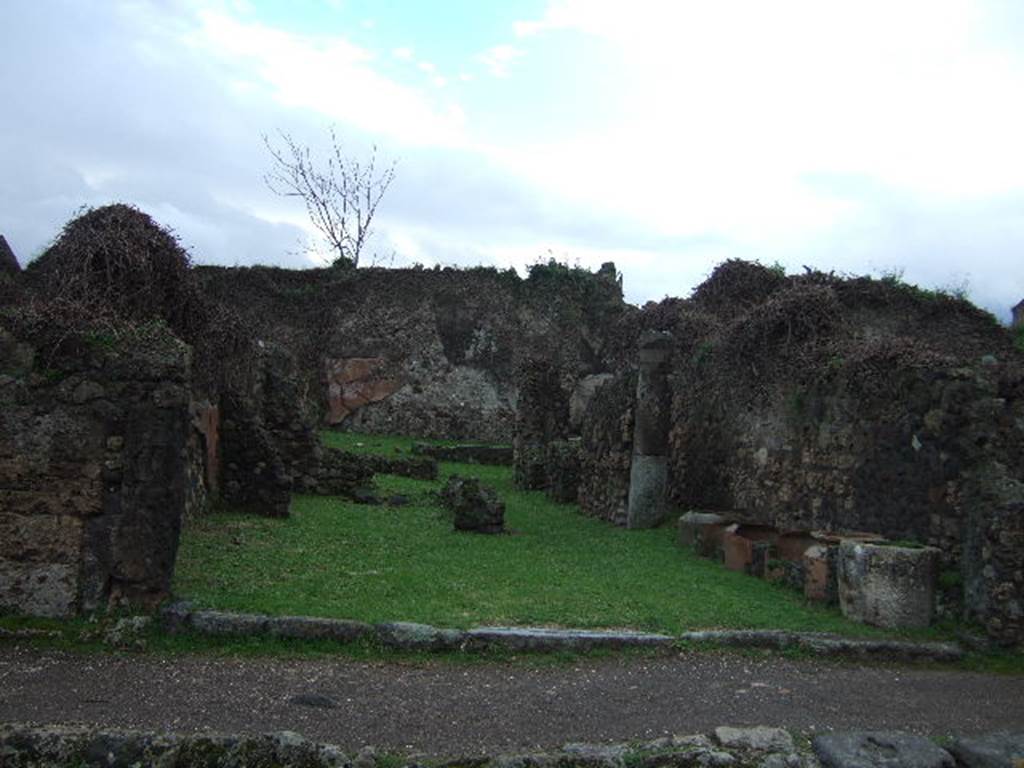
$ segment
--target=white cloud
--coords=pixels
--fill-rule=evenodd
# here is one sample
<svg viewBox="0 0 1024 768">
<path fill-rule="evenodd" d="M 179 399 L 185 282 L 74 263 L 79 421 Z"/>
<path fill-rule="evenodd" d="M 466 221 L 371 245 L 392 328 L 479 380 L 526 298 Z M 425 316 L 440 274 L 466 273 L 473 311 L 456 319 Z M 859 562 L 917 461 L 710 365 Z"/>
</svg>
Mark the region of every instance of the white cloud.
<svg viewBox="0 0 1024 768">
<path fill-rule="evenodd" d="M 514 61 L 525 55 L 524 51 L 507 44 L 500 44 L 489 49 L 480 55 L 479 59 L 493 76 L 503 78 L 508 76 L 510 68 Z"/>
</svg>

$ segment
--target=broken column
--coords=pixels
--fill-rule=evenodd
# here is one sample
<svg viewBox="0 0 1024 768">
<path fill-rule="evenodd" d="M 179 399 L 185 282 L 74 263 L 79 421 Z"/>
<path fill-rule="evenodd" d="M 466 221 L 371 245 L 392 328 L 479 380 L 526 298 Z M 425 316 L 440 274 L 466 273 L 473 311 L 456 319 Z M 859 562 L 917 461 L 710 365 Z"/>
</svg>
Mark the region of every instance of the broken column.
<svg viewBox="0 0 1024 768">
<path fill-rule="evenodd" d="M 639 353 L 639 373 L 636 393 L 633 450 L 631 466 L 627 522 L 628 528 L 644 528 L 653 527 L 663 522 L 666 512 L 666 499 L 668 456 L 669 405 L 667 363 L 671 350 L 671 335 L 663 332 L 650 332 L 641 338 Z"/>
</svg>

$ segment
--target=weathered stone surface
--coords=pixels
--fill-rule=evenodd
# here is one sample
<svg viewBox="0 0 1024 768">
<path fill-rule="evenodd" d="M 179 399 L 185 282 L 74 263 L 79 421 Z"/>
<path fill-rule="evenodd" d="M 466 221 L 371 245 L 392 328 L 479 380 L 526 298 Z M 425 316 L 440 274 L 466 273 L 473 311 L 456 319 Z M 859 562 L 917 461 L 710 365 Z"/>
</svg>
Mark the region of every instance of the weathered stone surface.
<svg viewBox="0 0 1024 768">
<path fill-rule="evenodd" d="M 19 562 L 0 559 L 0 608 L 18 611 L 29 615 L 56 618 L 66 618 L 74 615 L 78 607 L 79 591 L 78 564 Z"/>
<path fill-rule="evenodd" d="M 900 660 L 926 660 L 938 662 L 954 662 L 963 659 L 965 653 L 958 645 L 947 643 L 919 643 L 902 641 L 853 639 L 820 633 L 800 633 L 781 630 L 707 630 L 686 632 L 680 635 L 679 639 L 684 642 L 709 643 L 720 645 L 782 649 L 796 647 L 824 656 L 840 656 L 856 658 L 886 658 Z"/>
<path fill-rule="evenodd" d="M 270 617 L 263 615 L 237 613 L 209 610 L 195 610 L 188 617 L 188 626 L 198 632 L 211 635 L 237 635 L 246 636 L 259 635 L 268 631 Z"/>
<path fill-rule="evenodd" d="M 815 737 L 812 743 L 813 749 L 825 768 L 954 768 L 955 764 L 953 757 L 930 740 L 920 736 L 896 732 L 854 732 L 839 734 L 828 734 Z"/>
<path fill-rule="evenodd" d="M 456 530 L 468 531 L 487 534 L 495 534 L 504 532 L 504 505 L 492 489 L 481 485 L 477 478 L 463 478 L 453 474 L 440 493 L 441 500 L 453 514 L 453 523 Z"/>
<path fill-rule="evenodd" d="M 745 727 L 741 728 L 722 726 L 715 729 L 714 734 L 716 739 L 723 747 L 762 750 L 767 750 L 791 752 L 794 748 L 794 743 L 791 735 L 783 729 L 764 726 Z"/>
<path fill-rule="evenodd" d="M 568 430 L 568 399 L 561 385 L 559 366 L 543 358 L 531 358 L 520 364 L 517 376 L 519 391 L 519 400 L 517 404 L 515 432 L 513 441 L 514 457 L 513 471 L 516 486 L 528 490 L 543 490 L 547 485 L 546 455 L 548 443 L 566 438 Z"/>
<path fill-rule="evenodd" d="M 266 622 L 266 631 L 273 636 L 301 639 L 328 639 L 343 642 L 349 642 L 368 636 L 372 631 L 372 627 L 365 623 L 347 620 L 293 616 L 283 616 L 281 617 L 269 617 Z"/>
<path fill-rule="evenodd" d="M 655 527 L 663 521 L 667 511 L 666 500 L 666 489 L 668 465 L 667 457 L 634 454 L 631 461 L 627 516 L 627 527 L 635 529 Z"/>
<path fill-rule="evenodd" d="M 825 544 L 817 544 L 806 549 L 803 555 L 803 568 L 805 577 L 804 594 L 807 599 L 829 603 L 834 603 L 838 598 L 838 582 L 836 564 L 838 547 Z"/>
<path fill-rule="evenodd" d="M 578 439 L 571 438 L 567 440 L 555 440 L 548 443 L 545 453 L 545 468 L 547 477 L 545 491 L 548 497 L 559 503 L 575 503 L 578 498 L 580 479 L 580 445 Z"/>
<path fill-rule="evenodd" d="M 581 477 L 579 500 L 581 512 L 622 526 L 626 526 L 630 482 L 636 373 L 628 372 L 608 382 L 597 391 L 585 417 L 581 448 Z"/>
<path fill-rule="evenodd" d="M 716 513 L 690 511 L 679 517 L 678 524 L 677 541 L 678 545 L 684 548 L 691 549 L 698 555 L 706 557 L 712 557 L 716 549 L 721 546 L 724 529 L 732 524 L 729 519 Z"/>
<path fill-rule="evenodd" d="M 909 548 L 849 541 L 840 543 L 838 554 L 838 588 L 840 605 L 844 615 L 856 621 L 893 629 L 903 628 L 926 627 L 931 623 L 934 605 L 935 586 L 938 573 L 939 550 L 932 548 Z"/>
<path fill-rule="evenodd" d="M 401 382 L 382 375 L 387 363 L 381 356 L 372 358 L 346 358 L 342 359 L 324 358 L 324 365 L 327 384 L 327 398 L 328 408 L 325 419 L 328 424 L 335 425 L 341 423 L 351 414 L 368 404 L 383 401 L 401 388 Z"/>
<path fill-rule="evenodd" d="M 374 625 L 373 629 L 376 633 L 378 640 L 385 646 L 401 650 L 453 650 L 459 648 L 465 638 L 465 633 L 457 630 L 440 629 L 432 626 L 417 623 L 405 622 L 394 622 Z"/>
<path fill-rule="evenodd" d="M 0 559 L 21 562 L 59 563 L 68 564 L 77 563 L 80 557 L 83 527 L 81 518 L 74 516 L 9 513 L 0 517 Z"/>
<path fill-rule="evenodd" d="M 959 764 L 965 768 L 1020 768 L 1024 763 L 1024 732 L 1016 733 L 998 733 L 972 737 L 960 738 L 954 741 L 949 749 Z"/>
<path fill-rule="evenodd" d="M 586 412 L 598 389 L 615 377 L 610 373 L 600 373 L 583 377 L 577 383 L 569 399 L 569 419 L 570 431 L 581 435 Z"/>
<path fill-rule="evenodd" d="M 583 630 L 521 627 L 478 627 L 466 631 L 467 648 L 496 647 L 517 651 L 535 651 L 586 650 L 594 648 L 671 647 L 675 641 L 670 636 L 653 633 L 607 630 Z"/>
</svg>

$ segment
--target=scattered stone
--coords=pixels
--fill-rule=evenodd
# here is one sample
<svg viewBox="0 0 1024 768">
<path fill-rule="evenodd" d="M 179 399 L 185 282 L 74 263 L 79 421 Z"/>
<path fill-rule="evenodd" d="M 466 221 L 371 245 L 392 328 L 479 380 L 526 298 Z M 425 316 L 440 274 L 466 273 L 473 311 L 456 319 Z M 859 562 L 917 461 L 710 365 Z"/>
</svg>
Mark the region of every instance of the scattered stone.
<svg viewBox="0 0 1024 768">
<path fill-rule="evenodd" d="M 288 699 L 288 703 L 300 706 L 327 709 L 333 709 L 338 707 L 337 703 L 328 697 L 320 694 L 299 694 Z"/>
<path fill-rule="evenodd" d="M 954 768 L 955 764 L 953 757 L 930 740 L 920 736 L 897 732 L 853 732 L 838 734 L 828 734 L 815 737 L 812 742 L 812 747 L 825 768 Z"/>
<path fill-rule="evenodd" d="M 351 495 L 352 500 L 358 504 L 371 505 L 381 505 L 381 500 L 372 489 L 364 488 L 356 488 Z"/>
<path fill-rule="evenodd" d="M 441 500 L 454 514 L 454 526 L 456 530 L 470 531 L 478 533 L 495 534 L 504 532 L 504 505 L 498 498 L 493 489 L 481 485 L 477 478 L 463 478 L 453 474 L 440 493 Z"/>
<path fill-rule="evenodd" d="M 998 733 L 975 737 L 957 739 L 949 749 L 959 764 L 967 768 L 1020 768 L 1024 763 L 1024 732 L 1016 733 Z"/>
<path fill-rule="evenodd" d="M 783 729 L 761 726 L 738 728 L 723 726 L 715 729 L 715 737 L 722 747 L 791 752 L 794 748 L 794 743 L 790 734 Z"/>
</svg>

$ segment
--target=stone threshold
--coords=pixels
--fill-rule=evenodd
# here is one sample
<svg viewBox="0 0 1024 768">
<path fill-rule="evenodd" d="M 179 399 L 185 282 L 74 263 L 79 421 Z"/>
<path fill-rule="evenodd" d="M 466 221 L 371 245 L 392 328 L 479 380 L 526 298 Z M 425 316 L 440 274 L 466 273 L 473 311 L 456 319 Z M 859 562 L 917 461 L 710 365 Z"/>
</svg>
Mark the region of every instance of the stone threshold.
<svg viewBox="0 0 1024 768">
<path fill-rule="evenodd" d="M 641 648 L 670 650 L 686 643 L 755 648 L 796 649 L 822 656 L 943 662 L 954 662 L 963 658 L 964 651 L 956 644 L 846 638 L 823 633 L 802 633 L 779 630 L 689 631 L 678 636 L 625 630 L 592 630 L 537 627 L 479 627 L 466 630 L 444 629 L 424 624 L 405 622 L 371 624 L 350 620 L 295 616 L 276 616 L 195 609 L 187 601 L 166 605 L 160 612 L 162 626 L 169 632 L 191 631 L 210 636 L 261 636 L 296 639 L 327 639 L 342 642 L 369 639 L 396 650 L 477 652 L 491 650 L 546 652 Z"/>
<path fill-rule="evenodd" d="M 849 732 L 818 735 L 808 744 L 783 729 L 763 726 L 717 728 L 710 734 L 668 736 L 649 741 L 612 744 L 571 743 L 550 751 L 465 757 L 432 758 L 419 754 L 397 755 L 368 746 L 348 755 L 338 746 L 310 741 L 294 731 L 283 731 L 258 735 L 188 734 L 107 729 L 95 726 L 0 723 L 0 764 L 5 766 L 76 765 L 116 768 L 144 765 L 172 765 L 178 768 L 218 765 L 273 765 L 312 768 L 381 768 L 398 764 L 407 768 L 642 768 L 692 768 L 755 766 L 759 768 L 863 768 L 902 766 L 922 768 L 1013 768 L 1024 758 L 1024 733 L 1001 733 L 953 740 L 944 748 L 922 736 L 899 732 Z"/>
</svg>

